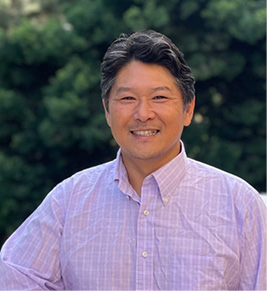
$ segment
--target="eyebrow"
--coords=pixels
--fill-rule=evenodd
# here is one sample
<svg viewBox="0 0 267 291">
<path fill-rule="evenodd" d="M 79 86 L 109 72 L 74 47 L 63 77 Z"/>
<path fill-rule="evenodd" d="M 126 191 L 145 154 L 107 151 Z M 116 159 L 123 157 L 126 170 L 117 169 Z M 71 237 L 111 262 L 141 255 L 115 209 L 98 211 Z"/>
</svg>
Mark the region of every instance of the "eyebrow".
<svg viewBox="0 0 267 291">
<path fill-rule="evenodd" d="M 159 86 L 161 87 L 152 88 L 151 91 L 153 93 L 159 91 L 167 91 L 171 93 L 172 93 L 171 89 L 169 87 L 165 86 Z"/>
<path fill-rule="evenodd" d="M 121 93 L 128 92 L 134 92 L 135 90 L 129 87 L 120 87 L 116 90 L 115 94 L 116 92 L 116 96 L 117 95 Z"/>
<path fill-rule="evenodd" d="M 119 87 L 116 91 L 116 95 L 121 94 L 119 93 L 131 92 L 135 93 L 136 90 L 132 88 L 128 87 Z M 157 87 L 150 89 L 151 93 L 154 93 L 158 91 L 167 91 L 171 93 L 172 93 L 171 89 L 169 87 L 165 86 L 159 86 L 161 87 Z"/>
</svg>

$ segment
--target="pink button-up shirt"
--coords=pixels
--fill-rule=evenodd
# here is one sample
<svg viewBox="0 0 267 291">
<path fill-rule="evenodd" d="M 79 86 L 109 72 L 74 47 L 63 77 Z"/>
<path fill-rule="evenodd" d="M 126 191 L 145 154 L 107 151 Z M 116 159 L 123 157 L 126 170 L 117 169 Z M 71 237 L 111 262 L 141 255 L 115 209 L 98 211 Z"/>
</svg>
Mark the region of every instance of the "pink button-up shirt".
<svg viewBox="0 0 267 291">
<path fill-rule="evenodd" d="M 0 290 L 14 289 L 33 290 L 40 289 L 99 290 L 266 290 L 266 208 L 259 194 L 245 182 L 236 177 L 214 168 L 187 158 L 184 148 L 177 157 L 145 179 L 142 186 L 142 194 L 140 198 L 128 182 L 127 174 L 119 152 L 116 160 L 78 173 L 56 186 L 37 209 L 8 240 L 1 250 L 0 273 Z"/>
</svg>

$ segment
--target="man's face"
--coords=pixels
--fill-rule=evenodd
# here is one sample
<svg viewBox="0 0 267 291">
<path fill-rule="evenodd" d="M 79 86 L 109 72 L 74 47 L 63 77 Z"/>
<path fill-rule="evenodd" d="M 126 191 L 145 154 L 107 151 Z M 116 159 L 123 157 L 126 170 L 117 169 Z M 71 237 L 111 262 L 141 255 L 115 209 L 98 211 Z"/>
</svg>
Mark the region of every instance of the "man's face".
<svg viewBox="0 0 267 291">
<path fill-rule="evenodd" d="M 124 161 L 128 160 L 133 162 L 144 161 L 156 163 L 160 167 L 167 163 L 179 153 L 180 149 L 180 138 L 184 127 L 190 124 L 193 115 L 194 105 L 194 99 L 183 111 L 183 103 L 182 96 L 171 73 L 165 67 L 154 64 L 148 64 L 137 61 L 133 61 L 120 69 L 116 77 L 116 81 L 110 92 L 109 101 L 109 111 L 105 109 L 105 113 L 108 125 L 110 126 L 114 137 L 121 148 Z"/>
</svg>

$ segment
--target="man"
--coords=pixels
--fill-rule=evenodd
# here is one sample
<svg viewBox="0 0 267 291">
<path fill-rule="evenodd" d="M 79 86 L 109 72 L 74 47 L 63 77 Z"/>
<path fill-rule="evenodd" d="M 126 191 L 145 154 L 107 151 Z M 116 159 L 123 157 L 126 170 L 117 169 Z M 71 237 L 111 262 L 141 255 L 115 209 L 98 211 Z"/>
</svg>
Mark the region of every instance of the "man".
<svg viewBox="0 0 267 291">
<path fill-rule="evenodd" d="M 257 192 L 241 179 L 209 166 L 187 158 L 181 137 L 184 126 L 188 126 L 193 116 L 195 102 L 194 91 L 194 79 L 179 50 L 166 36 L 152 31 L 148 31 L 120 37 L 111 44 L 104 57 L 101 68 L 102 74 L 101 82 L 103 103 L 107 121 L 120 148 L 116 160 L 80 172 L 56 186 L 37 209 L 8 240 L 1 250 L 0 279 L 0 289 L 16 289 L 31 290 L 41 289 L 96 290 L 266 290 L 266 208 Z"/>
</svg>

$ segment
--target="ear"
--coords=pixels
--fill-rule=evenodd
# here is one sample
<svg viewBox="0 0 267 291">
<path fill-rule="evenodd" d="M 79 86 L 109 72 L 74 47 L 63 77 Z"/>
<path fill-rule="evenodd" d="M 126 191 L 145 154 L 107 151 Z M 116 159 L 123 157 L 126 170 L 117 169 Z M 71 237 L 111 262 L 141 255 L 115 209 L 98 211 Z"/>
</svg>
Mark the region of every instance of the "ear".
<svg viewBox="0 0 267 291">
<path fill-rule="evenodd" d="M 195 96 L 193 99 L 187 106 L 184 113 L 184 126 L 189 126 L 191 123 L 191 121 L 193 117 L 195 105 Z"/>
<path fill-rule="evenodd" d="M 106 107 L 106 105 L 104 99 L 102 99 L 102 103 L 105 111 L 105 117 L 108 125 L 110 126 L 110 115 Z"/>
</svg>

